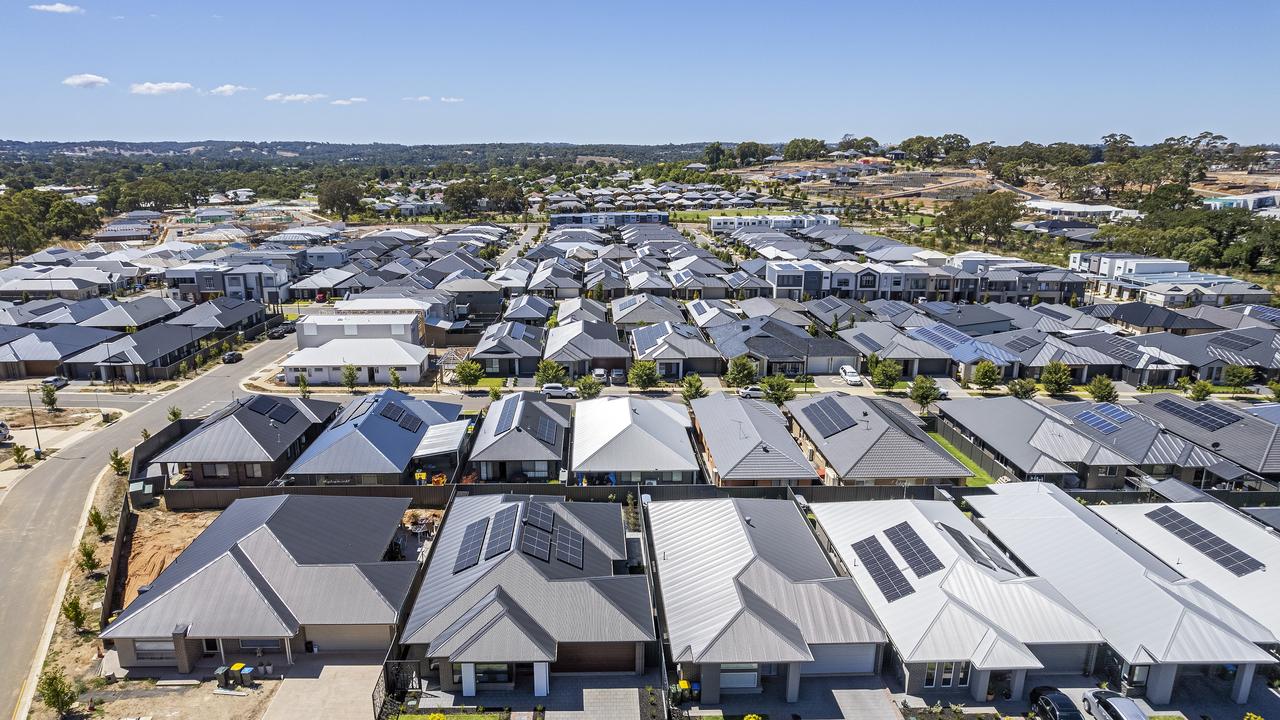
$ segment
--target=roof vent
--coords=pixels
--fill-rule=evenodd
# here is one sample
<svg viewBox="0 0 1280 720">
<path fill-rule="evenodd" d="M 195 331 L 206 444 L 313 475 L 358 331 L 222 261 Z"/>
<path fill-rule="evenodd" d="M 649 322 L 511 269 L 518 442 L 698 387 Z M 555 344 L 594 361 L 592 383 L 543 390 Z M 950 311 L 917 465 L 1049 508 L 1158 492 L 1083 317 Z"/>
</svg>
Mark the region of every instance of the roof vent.
<svg viewBox="0 0 1280 720">
<path fill-rule="evenodd" d="M 752 520 L 752 516 L 744 516 L 744 521 L 747 525 L 752 526 L 753 526 Z"/>
</svg>

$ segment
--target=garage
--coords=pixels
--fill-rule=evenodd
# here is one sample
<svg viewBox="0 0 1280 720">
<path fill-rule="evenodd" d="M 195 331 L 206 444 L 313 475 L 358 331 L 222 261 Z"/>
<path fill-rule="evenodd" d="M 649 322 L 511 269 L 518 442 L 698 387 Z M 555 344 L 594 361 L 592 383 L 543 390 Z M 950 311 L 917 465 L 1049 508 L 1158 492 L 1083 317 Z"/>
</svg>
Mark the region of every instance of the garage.
<svg viewBox="0 0 1280 720">
<path fill-rule="evenodd" d="M 321 652 L 384 650 L 390 646 L 392 627 L 385 625 L 308 625 L 305 629 L 305 638 Z"/>
<path fill-rule="evenodd" d="M 622 643 L 560 643 L 557 648 L 557 659 L 550 666 L 550 671 L 554 673 L 587 672 L 634 672 L 636 663 L 636 643 L 624 642 Z"/>
<path fill-rule="evenodd" d="M 810 644 L 810 650 L 814 657 L 814 661 L 801 664 L 801 675 L 871 674 L 875 672 L 877 645 L 873 644 Z"/>
<path fill-rule="evenodd" d="M 1034 656 L 1044 667 L 1041 672 L 1063 672 L 1080 673 L 1085 666 L 1088 656 L 1090 646 L 1077 644 L 1070 645 L 1056 644 L 1028 646 Z"/>
</svg>

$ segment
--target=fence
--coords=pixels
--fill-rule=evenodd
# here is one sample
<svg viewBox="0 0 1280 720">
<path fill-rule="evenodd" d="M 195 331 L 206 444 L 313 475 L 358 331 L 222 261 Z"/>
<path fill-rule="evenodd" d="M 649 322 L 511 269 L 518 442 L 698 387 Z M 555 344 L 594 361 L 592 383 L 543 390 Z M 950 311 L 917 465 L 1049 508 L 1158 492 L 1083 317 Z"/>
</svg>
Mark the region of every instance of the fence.
<svg viewBox="0 0 1280 720">
<path fill-rule="evenodd" d="M 974 462 L 983 470 L 994 478 L 998 479 L 1003 476 L 1017 477 L 1013 471 L 999 462 L 988 452 L 980 448 L 972 441 L 959 432 L 955 426 L 944 420 L 937 422 L 937 433 Z"/>
<path fill-rule="evenodd" d="M 127 576 L 127 564 L 126 559 L 131 543 L 126 539 L 131 535 L 137 519 L 129 501 L 129 495 L 126 491 L 123 496 L 117 522 L 104 590 L 100 615 L 100 628 L 105 628 L 115 608 L 123 606 L 123 578 Z M 115 602 L 118 596 L 122 602 Z"/>
</svg>

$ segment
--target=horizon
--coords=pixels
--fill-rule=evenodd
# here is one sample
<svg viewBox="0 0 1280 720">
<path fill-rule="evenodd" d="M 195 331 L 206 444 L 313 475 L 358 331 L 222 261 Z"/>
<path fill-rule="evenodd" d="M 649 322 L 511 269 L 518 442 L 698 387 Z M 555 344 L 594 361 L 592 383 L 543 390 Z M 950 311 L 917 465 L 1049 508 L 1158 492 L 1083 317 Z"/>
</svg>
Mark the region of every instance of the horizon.
<svg viewBox="0 0 1280 720">
<path fill-rule="evenodd" d="M 187 137 L 228 137 L 227 142 L 307 142 L 340 144 L 457 145 L 492 143 L 492 138 L 570 138 L 551 140 L 503 140 L 507 143 L 658 145 L 751 140 L 778 143 L 797 136 L 836 140 L 848 132 L 891 144 L 916 134 L 962 133 L 976 142 L 1097 143 L 1107 132 L 1129 133 L 1140 145 L 1210 130 L 1245 145 L 1278 142 L 1273 118 L 1280 116 L 1280 82 L 1273 73 L 1254 72 L 1244 86 L 1234 75 L 1276 65 L 1275 46 L 1206 31 L 1203 4 L 1082 0 L 1069 7 L 1035 10 L 1004 0 L 974 8 L 924 0 L 901 6 L 792 4 L 785 15 L 812 32 L 773 33 L 776 6 L 756 0 L 735 4 L 731 10 L 666 2 L 611 8 L 607 18 L 594 15 L 594 7 L 572 1 L 537 7 L 515 4 L 458 7 L 401 2 L 353 7 L 331 2 L 173 6 L 150 0 L 33 3 L 28 0 L 0 8 L 0 40 L 14 69 L 0 83 L 11 99 L 0 133 L 22 142 L 91 142 L 90 136 L 120 142 L 200 142 Z M 1248 0 L 1239 8 L 1259 27 L 1280 19 L 1280 4 Z"/>
</svg>

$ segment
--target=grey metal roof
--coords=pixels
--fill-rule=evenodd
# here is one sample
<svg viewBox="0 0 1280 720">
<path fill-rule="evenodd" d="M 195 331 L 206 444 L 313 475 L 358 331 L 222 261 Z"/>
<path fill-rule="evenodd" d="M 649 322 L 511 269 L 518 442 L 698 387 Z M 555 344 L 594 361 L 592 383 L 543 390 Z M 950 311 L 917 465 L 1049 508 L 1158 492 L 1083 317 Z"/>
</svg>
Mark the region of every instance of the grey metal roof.
<svg viewBox="0 0 1280 720">
<path fill-rule="evenodd" d="M 885 636 L 873 618 L 869 606 L 851 579 L 836 574 L 795 503 L 781 500 L 722 498 L 649 503 L 646 508 L 655 552 L 653 563 L 662 597 L 664 619 L 675 662 L 800 662 L 813 660 L 810 644 L 855 644 L 884 642 Z"/>
<path fill-rule="evenodd" d="M 520 358 L 541 357 L 546 331 L 542 328 L 515 321 L 504 321 L 487 326 L 470 357 L 481 359 L 496 358 Z"/>
<path fill-rule="evenodd" d="M 854 349 L 842 340 L 824 337 L 813 337 L 800 328 L 770 317 L 758 317 L 706 328 L 707 332 L 724 357 L 730 359 L 743 355 L 750 355 L 774 361 L 807 361 L 813 358 L 833 357 L 838 358 L 853 357 Z"/>
<path fill-rule="evenodd" d="M 578 297 L 564 300 L 560 302 L 557 312 L 557 320 L 560 325 L 564 325 L 581 320 L 603 322 L 607 319 L 607 306 L 600 302 L 589 298 Z"/>
<path fill-rule="evenodd" d="M 527 460 L 561 461 L 568 441 L 570 424 L 570 407 L 564 404 L 550 403 L 542 393 L 522 391 L 505 395 L 499 400 L 490 404 L 472 445 L 470 459 L 474 462 L 493 462 Z M 511 404 L 515 406 L 512 422 L 507 429 L 498 433 L 499 419 Z M 550 434 L 538 435 L 539 427 L 547 427 L 546 422 L 556 425 Z"/>
<path fill-rule="evenodd" d="M 596 358 L 626 358 L 631 356 L 630 348 L 618 339 L 618 329 L 613 325 L 608 323 L 579 320 L 565 324 L 560 324 L 548 331 L 543 358 L 560 362 L 590 361 Z"/>
<path fill-rule="evenodd" d="M 1171 392 L 1136 396 L 1138 403 L 1130 408 L 1158 423 L 1170 432 L 1194 443 L 1211 448 L 1215 453 L 1236 463 L 1253 472 L 1261 474 L 1280 473 L 1280 444 L 1277 437 L 1280 426 L 1267 420 L 1239 411 L 1240 420 L 1217 430 L 1211 430 L 1192 423 L 1157 406 L 1162 401 L 1166 400 L 1189 409 L 1202 406 Z"/>
<path fill-rule="evenodd" d="M 525 321 L 532 320 L 539 321 L 544 320 L 550 316 L 554 309 L 554 304 L 548 299 L 533 295 L 523 295 L 511 301 L 503 316 L 503 319 Z"/>
<path fill-rule="evenodd" d="M 720 358 L 720 353 L 711 343 L 704 339 L 696 327 L 683 323 L 665 322 L 643 326 L 631 331 L 632 344 L 638 360 L 669 360 L 699 358 Z"/>
<path fill-rule="evenodd" d="M 236 500 L 165 569 L 144 594 L 139 595 L 101 635 L 104 639 L 169 637 L 176 626 L 188 626 L 189 637 L 281 638 L 294 636 L 302 625 L 313 624 L 336 625 L 395 624 L 417 569 L 416 562 L 385 562 L 381 561 L 408 506 L 408 499 L 286 495 Z"/>
<path fill-rule="evenodd" d="M 774 405 L 723 393 L 716 393 L 704 398 L 693 400 L 691 406 L 698 423 L 704 445 L 722 480 L 784 480 L 788 481 L 817 480 L 816 472 L 788 431 L 786 420 Z"/>
<path fill-rule="evenodd" d="M 205 418 L 197 428 L 155 456 L 152 462 L 163 463 L 269 463 L 277 460 L 315 425 L 327 423 L 341 407 L 339 403 L 314 399 L 251 395 L 234 400 Z M 277 418 L 287 417 L 288 421 L 280 422 Z"/>
<path fill-rule="evenodd" d="M 615 562 L 627 558 L 621 505 L 612 503 L 571 503 L 557 497 L 485 495 L 456 497 L 436 539 L 424 581 L 404 627 L 403 644 L 425 645 L 428 658 L 446 656 L 455 662 L 554 661 L 557 643 L 640 642 L 656 639 L 648 582 L 644 575 L 614 574 Z M 554 549 L 546 561 L 521 551 L 529 504 L 536 503 L 552 512 L 554 527 L 574 529 L 583 536 L 582 569 L 559 559 Z M 455 564 L 467 526 L 487 519 L 484 551 L 475 565 L 455 571 Z M 508 507 L 518 507 L 511 547 L 487 557 L 496 513 Z"/>
<path fill-rule="evenodd" d="M 97 328 L 86 328 L 75 325 L 55 325 L 17 338 L 0 348 L 0 362 L 41 361 L 61 361 L 113 338 L 119 337 L 119 332 Z"/>
<path fill-rule="evenodd" d="M 1073 428 L 1098 442 L 1108 444 L 1110 449 L 1125 457 L 1134 465 L 1168 465 L 1193 468 L 1212 468 L 1222 463 L 1234 465 L 1222 457 L 1187 440 L 1164 430 L 1152 420 L 1135 412 L 1133 419 L 1120 423 L 1113 423 L 1115 431 L 1105 433 L 1079 419 L 1080 414 L 1091 411 L 1097 413 L 1098 409 L 1107 403 L 1077 402 L 1053 406 L 1052 410 L 1073 422 Z M 1124 410 L 1137 410 L 1129 405 L 1123 405 Z"/>
<path fill-rule="evenodd" d="M 79 324 L 86 327 L 117 328 L 136 327 L 175 315 L 193 305 L 189 302 L 160 297 L 148 296 L 112 307 L 97 315 L 80 321 Z"/>
</svg>

